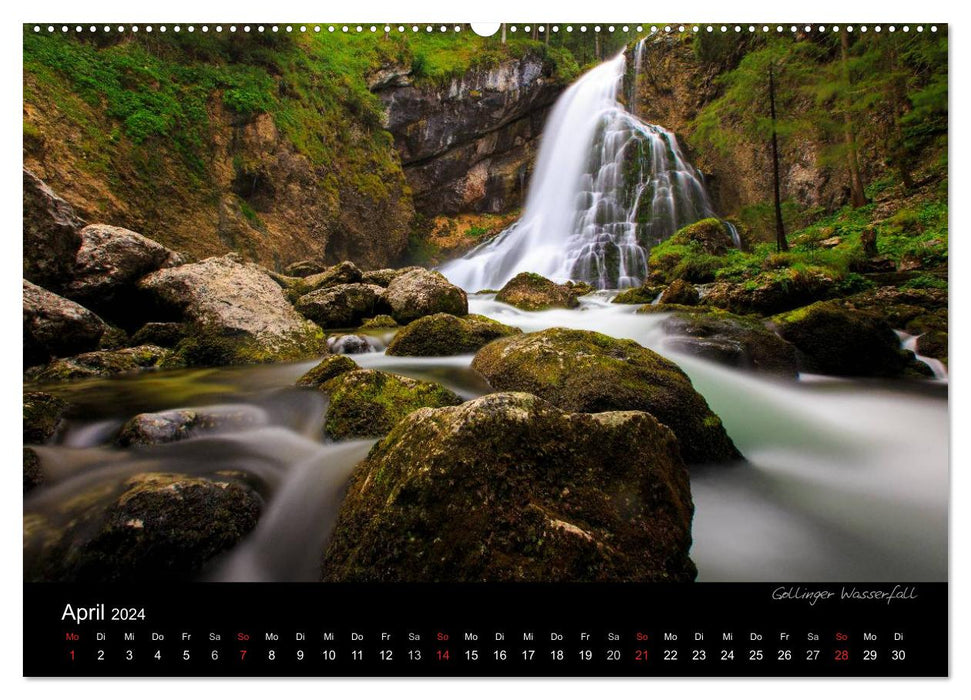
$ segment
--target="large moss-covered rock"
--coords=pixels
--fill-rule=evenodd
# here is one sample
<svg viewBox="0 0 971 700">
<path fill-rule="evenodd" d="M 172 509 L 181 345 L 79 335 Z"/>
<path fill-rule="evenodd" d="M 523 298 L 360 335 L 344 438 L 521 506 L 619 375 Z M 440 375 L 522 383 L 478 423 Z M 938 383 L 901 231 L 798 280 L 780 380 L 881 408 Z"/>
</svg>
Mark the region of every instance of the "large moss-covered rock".
<svg viewBox="0 0 971 700">
<path fill-rule="evenodd" d="M 65 295 L 113 318 L 128 318 L 140 311 L 140 300 L 133 294 L 137 281 L 143 276 L 181 261 L 180 256 L 162 245 L 133 231 L 118 227 L 100 224 L 85 226 L 79 233 L 81 243 L 76 255 L 73 277 L 65 286 Z"/>
<path fill-rule="evenodd" d="M 167 473 L 147 473 L 131 477 L 106 509 L 90 508 L 76 515 L 64 532 L 44 532 L 47 544 L 25 557 L 25 577 L 30 580 L 113 582 L 184 580 L 197 575 L 206 563 L 234 546 L 254 528 L 263 506 L 261 497 L 247 486 L 232 480 L 214 480 Z"/>
<path fill-rule="evenodd" d="M 611 299 L 611 303 L 624 304 L 651 304 L 665 288 L 663 285 L 654 285 L 646 284 L 639 287 L 634 287 L 624 290 Z"/>
<path fill-rule="evenodd" d="M 921 355 L 938 359 L 947 364 L 949 348 L 948 347 L 948 333 L 936 330 L 932 330 L 920 335 L 917 339 L 916 344 L 917 352 Z"/>
<path fill-rule="evenodd" d="M 707 314 L 678 312 L 664 319 L 661 327 L 667 335 L 664 341 L 664 347 L 730 366 L 794 378 L 797 374 L 796 351 L 795 347 L 767 328 L 761 320 L 724 313 Z"/>
<path fill-rule="evenodd" d="M 363 272 L 362 282 L 377 285 L 383 287 L 389 286 L 392 281 L 399 276 L 415 270 L 424 269 L 417 266 L 411 266 L 397 269 L 389 268 L 385 268 Z"/>
<path fill-rule="evenodd" d="M 28 492 L 44 483 L 45 477 L 37 452 L 32 448 L 24 446 L 22 451 L 23 457 L 23 494 Z"/>
<path fill-rule="evenodd" d="M 296 312 L 277 283 L 260 266 L 242 263 L 238 255 L 226 255 L 155 272 L 142 279 L 139 286 L 163 316 L 190 323 L 193 331 L 178 345 L 177 354 L 186 365 L 237 364 L 298 360 L 319 354 L 326 345 L 322 330 Z"/>
<path fill-rule="evenodd" d="M 464 317 L 468 312 L 467 295 L 463 290 L 449 282 L 440 272 L 416 268 L 392 278 L 382 297 L 390 309 L 390 315 L 399 323 L 405 324 L 423 316 L 439 313 L 447 313 Z"/>
<path fill-rule="evenodd" d="M 706 290 L 702 303 L 728 310 L 734 313 L 769 315 L 797 308 L 816 301 L 830 299 L 838 293 L 837 280 L 827 271 L 820 268 L 799 269 L 793 268 L 785 268 L 763 273 L 743 283 L 717 282 Z"/>
<path fill-rule="evenodd" d="M 316 290 L 341 285 L 362 283 L 363 273 L 353 262 L 345 261 L 319 272 L 302 277 L 295 286 L 298 293 L 305 294 Z"/>
<path fill-rule="evenodd" d="M 39 383 L 51 383 L 69 380 L 96 377 L 106 377 L 157 368 L 170 361 L 171 352 L 163 348 L 148 345 L 116 350 L 104 350 L 85 353 L 72 357 L 55 360 L 48 365 L 30 368 L 24 375 L 27 380 Z"/>
<path fill-rule="evenodd" d="M 63 285 L 73 274 L 76 253 L 80 245 L 79 232 L 84 225 L 70 204 L 54 193 L 46 184 L 24 167 L 23 172 L 23 277 L 39 285 L 60 293 Z"/>
<path fill-rule="evenodd" d="M 457 407 L 417 410 L 396 426 L 355 471 L 322 563 L 325 581 L 421 582 L 546 581 L 692 581 L 696 570 L 688 555 L 693 508 L 688 477 L 673 433 L 644 412 L 569 414 L 534 396 L 518 392 L 487 395 Z"/>
<path fill-rule="evenodd" d="M 264 411 L 254 406 L 239 404 L 240 405 L 212 406 L 196 409 L 177 409 L 153 413 L 138 414 L 125 423 L 118 436 L 117 443 L 123 447 L 157 445 L 180 441 L 208 433 L 239 431 L 265 422 L 266 418 Z"/>
<path fill-rule="evenodd" d="M 360 369 L 356 362 L 345 355 L 331 355 L 323 359 L 320 363 L 300 377 L 296 382 L 298 386 L 312 387 L 317 388 L 340 374 Z"/>
<path fill-rule="evenodd" d="M 455 393 L 436 383 L 422 381 L 377 370 L 358 370 L 341 373 L 321 387 L 331 396 L 325 424 L 325 432 L 335 440 L 360 437 L 379 437 L 388 433 L 398 421 L 419 408 L 457 405 L 462 401 Z"/>
<path fill-rule="evenodd" d="M 700 296 L 697 289 L 691 283 L 681 279 L 677 279 L 666 288 L 661 295 L 658 301 L 663 304 L 675 304 L 687 306 L 692 306 L 698 304 Z"/>
<path fill-rule="evenodd" d="M 734 247 L 734 242 L 724 222 L 714 217 L 700 220 L 684 227 L 677 231 L 670 239 L 672 243 L 679 245 L 688 245 L 695 244 L 704 252 L 711 255 L 721 255 Z"/>
<path fill-rule="evenodd" d="M 397 323 L 391 316 L 384 314 L 380 314 L 372 318 L 367 319 L 360 325 L 359 330 L 377 330 L 390 329 L 398 327 Z"/>
<path fill-rule="evenodd" d="M 460 318 L 449 314 L 440 313 L 415 320 L 399 331 L 386 349 L 386 354 L 396 356 L 448 356 L 474 352 L 495 339 L 521 333 L 520 329 L 505 325 L 483 316 L 472 314 Z"/>
<path fill-rule="evenodd" d="M 529 311 L 537 311 L 552 308 L 575 308 L 579 305 L 577 289 L 570 285 L 563 285 L 557 284 L 546 278 L 534 273 L 525 272 L 517 275 L 503 286 L 496 295 L 495 300 Z"/>
<path fill-rule="evenodd" d="M 133 345 L 154 345 L 169 348 L 173 348 L 193 330 L 185 324 L 174 322 L 147 322 L 130 338 Z"/>
<path fill-rule="evenodd" d="M 850 311 L 833 302 L 818 302 L 809 306 L 775 316 L 770 321 L 781 337 L 793 344 L 799 351 L 800 364 L 805 371 L 844 376 L 873 376 L 882 377 L 908 375 L 925 376 L 929 373 L 927 366 L 915 360 L 913 353 L 902 349 L 898 337 L 890 326 L 882 319 L 864 312 Z"/>
<path fill-rule="evenodd" d="M 45 363 L 56 357 L 62 357 L 96 349 L 109 327 L 98 315 L 78 304 L 23 279 L 22 309 L 23 313 L 23 367 Z"/>
<path fill-rule="evenodd" d="M 303 260 L 290 264 L 284 268 L 284 274 L 289 277 L 304 278 L 314 274 L 318 274 L 327 270 L 328 266 L 323 262 L 319 260 Z"/>
<path fill-rule="evenodd" d="M 324 328 L 346 328 L 356 326 L 364 319 L 385 311 L 387 307 L 382 300 L 383 289 L 375 285 L 355 283 L 353 284 L 341 284 L 317 290 L 300 297 L 296 304 L 297 311 Z"/>
<path fill-rule="evenodd" d="M 43 392 L 23 392 L 23 442 L 27 444 L 41 444 L 46 442 L 56 433 L 64 418 L 68 405 L 65 401 L 51 394 Z"/>
<path fill-rule="evenodd" d="M 741 458 L 739 453 L 725 431 L 721 421 L 710 409 L 706 401 L 693 387 L 690 380 L 677 365 L 630 340 L 619 340 L 595 332 L 555 328 L 539 332 L 503 338 L 487 345 L 477 353 L 472 365 L 498 391 L 523 391 L 537 395 L 565 410 L 591 413 L 620 410 L 640 410 L 650 413 L 673 430 L 680 443 L 683 457 L 687 463 L 721 462 Z"/>
</svg>

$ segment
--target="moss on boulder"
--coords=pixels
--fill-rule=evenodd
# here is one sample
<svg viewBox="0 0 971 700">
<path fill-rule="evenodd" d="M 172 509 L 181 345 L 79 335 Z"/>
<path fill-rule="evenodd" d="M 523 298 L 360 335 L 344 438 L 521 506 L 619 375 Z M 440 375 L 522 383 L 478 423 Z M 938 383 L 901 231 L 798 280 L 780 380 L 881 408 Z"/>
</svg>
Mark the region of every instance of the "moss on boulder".
<svg viewBox="0 0 971 700">
<path fill-rule="evenodd" d="M 500 339 L 482 348 L 476 355 L 472 365 L 497 391 L 522 391 L 534 394 L 567 411 L 594 413 L 605 411 L 639 410 L 648 412 L 670 428 L 679 440 L 684 460 L 689 463 L 723 462 L 741 458 L 719 419 L 710 409 L 704 398 L 693 387 L 690 380 L 677 365 L 631 340 L 620 340 L 595 332 L 554 328 L 543 331 Z"/>
<path fill-rule="evenodd" d="M 68 407 L 67 403 L 61 399 L 51 394 L 43 392 L 23 392 L 23 443 L 28 444 L 42 444 L 48 441 L 54 435 L 61 424 Z"/>
<path fill-rule="evenodd" d="M 170 351 L 156 346 L 147 345 L 117 350 L 105 350 L 86 353 L 72 357 L 56 360 L 47 365 L 31 368 L 25 374 L 25 379 L 37 383 L 53 383 L 77 379 L 96 377 L 106 377 L 158 368 L 170 360 Z"/>
<path fill-rule="evenodd" d="M 570 285 L 560 285 L 535 273 L 524 272 L 517 275 L 503 286 L 496 295 L 495 300 L 529 311 L 537 311 L 553 308 L 576 308 L 579 304 L 578 298 L 579 294 L 577 289 Z"/>
<path fill-rule="evenodd" d="M 734 242 L 726 227 L 725 223 L 715 217 L 710 217 L 686 226 L 678 230 L 671 238 L 671 242 L 676 245 L 686 245 L 697 244 L 703 252 L 712 255 L 721 255 L 734 247 Z"/>
<path fill-rule="evenodd" d="M 767 328 L 761 320 L 724 313 L 708 314 L 679 312 L 667 317 L 662 323 L 662 328 L 667 335 L 664 341 L 664 347 L 679 352 L 699 357 L 730 366 L 792 378 L 797 376 L 796 348 Z"/>
<path fill-rule="evenodd" d="M 382 314 L 365 320 L 360 326 L 358 330 L 379 330 L 397 328 L 398 324 L 391 316 Z"/>
<path fill-rule="evenodd" d="M 659 303 L 664 304 L 675 304 L 685 306 L 693 306 L 698 304 L 700 297 L 697 289 L 691 283 L 681 279 L 676 279 L 664 290 L 659 299 Z"/>
<path fill-rule="evenodd" d="M 41 532 L 41 527 L 31 527 L 32 539 L 43 539 L 46 543 L 24 559 L 26 580 L 113 582 L 185 580 L 197 576 L 206 563 L 235 545 L 254 528 L 263 506 L 262 498 L 248 486 L 232 480 L 215 480 L 168 473 L 144 473 L 128 479 L 106 509 L 94 504 L 73 515 L 66 530 Z"/>
<path fill-rule="evenodd" d="M 41 484 L 45 481 L 45 476 L 40 464 L 39 456 L 33 448 L 27 447 L 23 447 L 23 493 L 27 493 Z"/>
<path fill-rule="evenodd" d="M 455 393 L 436 383 L 422 381 L 377 370 L 361 370 L 341 373 L 320 387 L 331 396 L 325 424 L 325 432 L 334 440 L 353 438 L 379 437 L 388 433 L 396 423 L 413 411 L 425 407 L 437 407 L 457 405 L 463 401 Z"/>
<path fill-rule="evenodd" d="M 357 325 L 365 318 L 371 317 L 387 308 L 382 299 L 383 289 L 375 285 L 354 283 L 336 285 L 311 292 L 300 297 L 296 304 L 297 311 L 324 328 L 349 328 Z"/>
<path fill-rule="evenodd" d="M 806 371 L 841 376 L 864 376 L 887 377 L 907 375 L 926 376 L 930 371 L 924 364 L 916 361 L 912 353 L 901 348 L 900 340 L 886 321 L 869 313 L 849 310 L 834 302 L 819 302 L 776 316 L 769 320 L 780 336 L 798 348 L 801 368 Z"/>
<path fill-rule="evenodd" d="M 344 355 L 331 355 L 323 359 L 320 363 L 300 377 L 295 384 L 299 386 L 318 388 L 340 374 L 361 369 L 351 358 Z"/>
<path fill-rule="evenodd" d="M 704 304 L 723 308 L 737 314 L 749 314 L 770 315 L 797 308 L 816 301 L 830 299 L 838 294 L 838 281 L 831 272 L 820 268 L 785 268 L 769 272 L 764 272 L 743 283 L 718 282 L 708 288 L 702 300 Z"/>
<path fill-rule="evenodd" d="M 326 353 L 326 338 L 322 329 L 313 323 L 306 322 L 290 330 L 278 333 L 253 335 L 228 329 L 222 326 L 193 324 L 185 326 L 186 335 L 176 346 L 173 352 L 164 362 L 164 367 L 210 367 L 296 361 Z"/>
<path fill-rule="evenodd" d="M 644 412 L 569 414 L 534 396 L 520 393 L 491 394 L 456 407 L 418 410 L 399 423 L 355 471 L 323 560 L 323 580 L 339 582 L 485 582 L 692 581 L 697 573 L 688 555 L 693 508 L 688 477 L 672 432 Z"/>
<path fill-rule="evenodd" d="M 412 322 L 398 332 L 386 349 L 386 354 L 394 356 L 448 356 L 474 352 L 493 340 L 522 332 L 520 329 L 505 325 L 483 316 L 472 314 L 460 318 L 449 314 L 441 313 L 423 317 Z"/>
<path fill-rule="evenodd" d="M 634 287 L 624 290 L 611 299 L 611 303 L 624 304 L 651 304 L 665 288 L 663 285 L 646 285 L 638 287 Z"/>
</svg>

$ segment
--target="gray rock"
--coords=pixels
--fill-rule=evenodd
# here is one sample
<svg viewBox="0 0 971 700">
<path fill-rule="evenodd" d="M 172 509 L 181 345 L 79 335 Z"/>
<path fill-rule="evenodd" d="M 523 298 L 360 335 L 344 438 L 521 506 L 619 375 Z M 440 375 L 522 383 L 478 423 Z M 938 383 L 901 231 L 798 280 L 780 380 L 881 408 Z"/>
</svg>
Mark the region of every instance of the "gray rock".
<svg viewBox="0 0 971 700">
<path fill-rule="evenodd" d="M 441 273 L 418 268 L 396 277 L 383 292 L 383 299 L 390 308 L 391 315 L 398 323 L 408 323 L 420 317 L 438 313 L 446 313 L 461 317 L 468 313 L 467 295 L 463 290 L 449 282 Z"/>
<path fill-rule="evenodd" d="M 116 442 L 122 447 L 157 445 L 180 441 L 206 433 L 237 431 L 257 425 L 266 423 L 266 413 L 257 407 L 242 404 L 238 405 L 213 406 L 197 409 L 178 409 L 162 412 L 137 414 L 122 427 Z"/>
<path fill-rule="evenodd" d="M 35 283 L 58 292 L 62 292 L 62 285 L 72 276 L 76 253 L 81 243 L 78 233 L 84 225 L 84 221 L 77 216 L 70 204 L 59 197 L 42 181 L 25 167 L 23 173 L 23 277 Z"/>
<path fill-rule="evenodd" d="M 335 354 L 358 354 L 376 351 L 365 336 L 350 334 L 334 336 L 328 339 L 328 349 Z"/>
<path fill-rule="evenodd" d="M 170 351 L 160 347 L 148 345 L 116 350 L 103 350 L 90 352 L 67 358 L 57 359 L 47 365 L 30 368 L 25 373 L 25 379 L 38 383 L 52 383 L 77 379 L 115 376 L 159 367 L 170 356 Z"/>
<path fill-rule="evenodd" d="M 56 357 L 61 357 L 96 349 L 108 327 L 102 319 L 91 311 L 78 304 L 23 279 L 23 346 L 25 367 L 47 362 Z"/>
<path fill-rule="evenodd" d="M 342 284 L 318 290 L 300 297 L 296 304 L 297 311 L 324 328 L 347 328 L 356 326 L 364 319 L 375 315 L 385 310 L 381 295 L 385 291 L 377 285 L 357 284 Z"/>
</svg>

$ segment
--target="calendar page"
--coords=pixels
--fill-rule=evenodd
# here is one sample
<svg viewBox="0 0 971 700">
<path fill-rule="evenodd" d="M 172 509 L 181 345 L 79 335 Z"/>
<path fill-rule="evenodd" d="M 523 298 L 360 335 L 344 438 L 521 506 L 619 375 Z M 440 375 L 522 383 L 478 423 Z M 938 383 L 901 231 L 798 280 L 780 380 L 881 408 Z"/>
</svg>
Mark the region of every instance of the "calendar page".
<svg viewBox="0 0 971 700">
<path fill-rule="evenodd" d="M 28 23 L 23 26 L 23 452 L 24 676 L 946 676 L 948 672 L 948 28 L 946 24 L 556 23 Z"/>
</svg>

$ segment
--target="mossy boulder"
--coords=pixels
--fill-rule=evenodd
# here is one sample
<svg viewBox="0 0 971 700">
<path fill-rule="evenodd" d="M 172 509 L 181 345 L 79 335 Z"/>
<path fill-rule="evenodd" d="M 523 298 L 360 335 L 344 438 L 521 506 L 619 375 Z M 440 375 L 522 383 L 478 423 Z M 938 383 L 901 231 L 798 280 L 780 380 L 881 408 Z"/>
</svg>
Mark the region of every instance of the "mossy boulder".
<svg viewBox="0 0 971 700">
<path fill-rule="evenodd" d="M 355 283 L 353 284 L 342 284 L 317 290 L 300 297 L 296 304 L 297 311 L 324 328 L 348 328 L 358 325 L 363 319 L 374 316 L 387 308 L 382 299 L 383 289 L 375 285 Z"/>
<path fill-rule="evenodd" d="M 85 353 L 69 358 L 58 359 L 47 365 L 28 369 L 24 377 L 29 381 L 40 383 L 52 383 L 70 380 L 97 377 L 108 377 L 162 367 L 169 359 L 172 352 L 160 347 L 147 345 L 117 350 L 107 350 Z"/>
<path fill-rule="evenodd" d="M 694 580 L 697 571 L 689 557 L 693 507 L 688 476 L 673 433 L 644 412 L 567 413 L 530 394 L 502 393 L 485 396 L 456 407 L 418 410 L 400 422 L 355 471 L 322 562 L 323 579 L 332 582 L 684 582 Z"/>
<path fill-rule="evenodd" d="M 191 332 L 191 328 L 185 324 L 174 322 L 147 322 L 131 337 L 131 342 L 136 345 L 154 345 L 167 348 L 173 348 Z"/>
<path fill-rule="evenodd" d="M 303 260 L 291 264 L 285 267 L 283 271 L 286 276 L 298 278 L 303 278 L 324 272 L 328 267 L 325 263 L 319 260 Z"/>
<path fill-rule="evenodd" d="M 734 242 L 724 222 L 716 218 L 710 217 L 686 226 L 678 230 L 670 239 L 673 244 L 680 245 L 688 245 L 695 244 L 705 253 L 712 255 L 721 255 L 734 247 Z"/>
<path fill-rule="evenodd" d="M 534 273 L 525 272 L 517 275 L 503 286 L 496 295 L 495 300 L 529 311 L 537 311 L 553 308 L 575 308 L 579 306 L 577 290 L 573 286 L 557 284 L 546 278 Z"/>
<path fill-rule="evenodd" d="M 23 366 L 27 367 L 48 362 L 57 357 L 63 357 L 96 349 L 102 337 L 109 327 L 97 314 L 78 304 L 23 279 L 22 286 L 23 339 Z"/>
<path fill-rule="evenodd" d="M 891 377 L 906 375 L 926 376 L 929 371 L 925 365 L 915 360 L 913 353 L 902 349 L 899 338 L 886 321 L 868 313 L 848 310 L 833 302 L 819 302 L 774 317 L 769 321 L 781 337 L 798 348 L 800 365 L 804 371 L 841 376 L 858 376 Z"/>
<path fill-rule="evenodd" d="M 362 280 L 364 283 L 377 285 L 383 287 L 388 287 L 395 278 L 414 270 L 424 269 L 417 266 L 410 266 L 398 269 L 386 268 L 376 270 L 364 271 Z"/>
<path fill-rule="evenodd" d="M 317 388 L 340 374 L 360 369 L 355 361 L 344 355 L 333 355 L 324 358 L 320 363 L 300 377 L 296 382 L 298 386 L 312 387 Z"/>
<path fill-rule="evenodd" d="M 383 298 L 390 309 L 390 314 L 399 324 L 406 324 L 420 317 L 438 313 L 447 313 L 461 317 L 468 313 L 467 295 L 462 289 L 450 283 L 440 272 L 416 268 L 395 277 L 384 291 Z"/>
<path fill-rule="evenodd" d="M 505 325 L 483 316 L 472 314 L 460 318 L 449 314 L 441 313 L 423 317 L 412 322 L 398 332 L 386 349 L 386 354 L 394 356 L 446 356 L 472 353 L 495 339 L 521 333 L 520 329 Z"/>
<path fill-rule="evenodd" d="M 948 357 L 948 332 L 932 330 L 920 335 L 917 339 L 916 344 L 917 352 L 923 356 L 935 358 L 942 361 L 946 364 Z"/>
<path fill-rule="evenodd" d="M 319 272 L 302 277 L 295 285 L 295 289 L 301 294 L 306 294 L 318 290 L 341 285 L 362 283 L 363 273 L 353 262 L 345 261 Z"/>
<path fill-rule="evenodd" d="M 722 314 L 729 313 L 719 308 L 702 305 L 689 306 L 677 304 L 659 304 L 647 304 L 637 309 L 635 313 L 642 314 L 665 314 L 669 313 L 690 314 Z"/>
<path fill-rule="evenodd" d="M 144 413 L 136 415 L 124 424 L 115 442 L 123 447 L 159 445 L 183 440 L 209 433 L 238 431 L 266 422 L 266 415 L 261 409 L 249 405 L 210 406 L 203 409 L 177 409 L 154 413 Z"/>
<path fill-rule="evenodd" d="M 23 392 L 23 443 L 28 444 L 43 444 L 53 437 L 62 423 L 68 407 L 67 403 L 61 399 L 51 394 L 43 392 Z"/>
<path fill-rule="evenodd" d="M 208 479 L 168 473 L 146 473 L 129 478 L 106 508 L 91 506 L 74 515 L 64 531 L 35 532 L 39 527 L 31 528 L 31 539 L 43 539 L 45 544 L 25 553 L 25 576 L 26 580 L 113 582 L 186 580 L 195 577 L 213 558 L 238 544 L 255 526 L 263 506 L 262 498 L 249 487 L 236 481 Z"/>
<path fill-rule="evenodd" d="M 704 304 L 719 307 L 738 314 L 757 314 L 766 316 L 794 309 L 821 300 L 831 299 L 839 293 L 838 281 L 831 272 L 820 268 L 785 268 L 769 272 L 764 272 L 743 283 L 718 282 L 708 288 L 702 300 Z"/>
<path fill-rule="evenodd" d="M 377 370 L 361 370 L 340 373 L 321 387 L 331 397 L 324 428 L 327 435 L 336 440 L 353 438 L 379 437 L 388 433 L 396 423 L 413 411 L 425 407 L 437 407 L 457 405 L 463 401 L 455 393 L 436 383 L 422 381 Z"/>
<path fill-rule="evenodd" d="M 697 305 L 700 299 L 698 291 L 691 283 L 681 279 L 677 279 L 669 285 L 662 293 L 659 299 L 659 303 L 664 304 L 674 304 L 686 306 L 690 306 Z"/>
<path fill-rule="evenodd" d="M 662 327 L 667 336 L 664 340 L 664 347 L 679 352 L 699 357 L 730 366 L 792 378 L 797 376 L 796 348 L 767 328 L 761 320 L 724 313 L 708 314 L 678 312 L 664 319 Z"/>
<path fill-rule="evenodd" d="M 652 304 L 657 297 L 666 288 L 662 285 L 650 285 L 646 284 L 639 287 L 633 287 L 622 291 L 611 299 L 611 303 L 624 304 Z"/>
<path fill-rule="evenodd" d="M 325 346 L 325 339 L 320 328 L 297 313 L 278 284 L 259 266 L 243 262 L 239 256 L 233 253 L 151 273 L 139 282 L 139 287 L 164 319 L 187 322 L 191 328 L 189 336 L 179 343 L 176 352 L 179 363 L 195 366 L 291 361 L 319 355 Z"/>
<path fill-rule="evenodd" d="M 689 463 L 724 462 L 741 458 L 718 417 L 710 409 L 704 398 L 693 387 L 690 380 L 677 365 L 631 340 L 619 340 L 596 332 L 554 328 L 543 331 L 499 339 L 481 349 L 476 355 L 472 365 L 497 391 L 520 391 L 532 393 L 567 411 L 591 413 L 632 410 L 649 412 L 672 430 L 679 440 L 684 460 Z"/>
<path fill-rule="evenodd" d="M 919 335 L 932 330 L 948 332 L 948 294 L 946 289 L 911 289 L 885 286 L 862 292 L 840 300 L 840 304 L 846 309 L 864 312 L 883 318 L 892 328 L 902 330 L 913 335 Z"/>
<path fill-rule="evenodd" d="M 37 453 L 33 448 L 27 447 L 23 447 L 23 493 L 25 494 L 44 483 L 45 476 L 41 466 L 39 457 Z"/>
<path fill-rule="evenodd" d="M 382 314 L 377 316 L 367 319 L 360 325 L 359 330 L 379 330 L 397 328 L 398 324 L 390 315 Z"/>
</svg>

